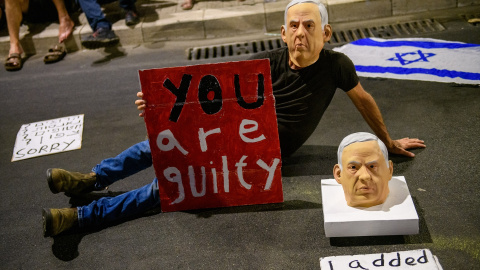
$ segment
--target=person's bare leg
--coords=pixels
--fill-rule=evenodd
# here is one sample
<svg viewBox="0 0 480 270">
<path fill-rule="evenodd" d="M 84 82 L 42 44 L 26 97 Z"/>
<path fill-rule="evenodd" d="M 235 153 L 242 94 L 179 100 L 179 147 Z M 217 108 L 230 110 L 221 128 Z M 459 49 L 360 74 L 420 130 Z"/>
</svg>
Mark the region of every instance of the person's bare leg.
<svg viewBox="0 0 480 270">
<path fill-rule="evenodd" d="M 29 1 L 27 0 L 5 0 L 5 10 L 7 21 L 8 29 L 10 40 L 10 46 L 9 55 L 16 53 L 21 54 L 24 52 L 19 40 L 20 25 L 23 17 L 22 12 L 27 12 Z"/>
<path fill-rule="evenodd" d="M 57 10 L 59 22 L 59 43 L 61 43 L 64 41 L 72 34 L 74 26 L 74 22 L 71 19 L 65 6 L 64 0 L 52 0 Z"/>
<path fill-rule="evenodd" d="M 183 0 L 185 1 L 181 4 L 181 8 L 184 10 L 189 10 L 193 8 L 193 6 L 194 0 Z"/>
</svg>

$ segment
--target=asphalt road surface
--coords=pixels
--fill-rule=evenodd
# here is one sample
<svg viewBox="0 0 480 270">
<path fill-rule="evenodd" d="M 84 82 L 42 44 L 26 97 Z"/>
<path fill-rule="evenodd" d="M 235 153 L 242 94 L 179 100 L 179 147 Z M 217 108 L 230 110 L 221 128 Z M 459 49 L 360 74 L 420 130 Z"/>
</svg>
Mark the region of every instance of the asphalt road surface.
<svg viewBox="0 0 480 270">
<path fill-rule="evenodd" d="M 167 213 L 152 211 L 146 215 L 94 231 L 77 231 L 52 238 L 43 238 L 41 208 L 59 208 L 82 205 L 102 196 L 114 195 L 149 184 L 154 176 L 153 167 L 115 184 L 106 191 L 76 198 L 50 193 L 45 177 L 46 168 L 56 167 L 86 172 L 103 159 L 116 155 L 133 144 L 145 139 L 145 125 L 134 106 L 135 94 L 139 89 L 138 70 L 143 69 L 245 59 L 240 57 L 198 61 L 187 61 L 184 51 L 192 42 L 166 42 L 132 47 L 70 53 L 62 62 L 44 66 L 41 54 L 30 57 L 21 71 L 12 74 L 0 69 L 0 85 L 2 96 L 0 100 L 0 202 L 0 260 L 2 269 L 319 269 L 319 257 L 377 253 L 429 248 L 445 269 L 480 269 L 480 200 L 479 196 L 480 179 L 476 168 L 480 162 L 480 90 L 478 86 L 428 82 L 361 78 L 361 83 L 376 99 L 392 138 L 417 137 L 425 140 L 428 148 L 414 150 L 415 158 L 391 157 L 395 165 L 394 175 L 405 175 L 420 221 L 419 235 L 364 237 L 327 238 L 324 231 L 320 179 L 332 178 L 332 169 L 336 161 L 336 149 L 341 139 L 349 133 L 370 130 L 345 94 L 338 91 L 314 134 L 294 156 L 283 161 L 282 173 L 285 203 L 280 204 L 248 206 Z M 23 124 L 84 113 L 83 145 L 80 150 L 11 162 L 16 135 Z M 457 18 L 443 22 L 447 30 L 422 36 L 480 44 L 480 26 L 473 26 Z M 213 44 L 224 41 L 199 41 L 195 44 Z"/>
</svg>

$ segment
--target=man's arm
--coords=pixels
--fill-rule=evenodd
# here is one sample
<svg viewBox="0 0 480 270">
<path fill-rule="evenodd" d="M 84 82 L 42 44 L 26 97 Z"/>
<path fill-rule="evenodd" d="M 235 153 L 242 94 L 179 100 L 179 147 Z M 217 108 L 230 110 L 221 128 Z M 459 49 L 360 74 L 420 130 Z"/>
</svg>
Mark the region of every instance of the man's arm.
<svg viewBox="0 0 480 270">
<path fill-rule="evenodd" d="M 423 140 L 406 138 L 396 140 L 392 140 L 389 135 L 378 106 L 371 95 L 364 90 L 359 82 L 354 88 L 347 92 L 347 94 L 372 130 L 386 145 L 390 153 L 403 155 L 411 157 L 415 156 L 414 154 L 405 150 L 412 148 L 422 148 L 426 147 Z"/>
</svg>

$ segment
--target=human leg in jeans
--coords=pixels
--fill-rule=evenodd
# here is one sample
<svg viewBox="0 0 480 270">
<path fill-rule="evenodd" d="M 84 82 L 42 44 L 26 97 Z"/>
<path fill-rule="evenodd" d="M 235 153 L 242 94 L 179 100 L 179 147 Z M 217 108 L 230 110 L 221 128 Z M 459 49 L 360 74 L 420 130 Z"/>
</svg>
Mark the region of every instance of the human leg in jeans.
<svg viewBox="0 0 480 270">
<path fill-rule="evenodd" d="M 101 190 L 113 183 L 147 168 L 152 166 L 152 160 L 151 153 L 148 141 L 143 141 L 132 146 L 115 157 L 106 159 L 94 167 L 91 173 L 85 174 L 59 169 L 47 169 L 47 180 L 50 190 L 54 193 L 64 192 L 67 196 L 84 194 L 96 190 Z"/>
<path fill-rule="evenodd" d="M 95 0 L 78 0 L 78 2 L 86 16 L 89 23 L 93 32 L 93 34 L 87 36 L 83 36 L 81 42 L 84 47 L 88 49 L 94 49 L 108 46 L 112 46 L 118 43 L 120 39 L 116 35 L 112 29 L 112 25 L 106 18 L 103 12 L 102 12 L 100 4 Z"/>
<path fill-rule="evenodd" d="M 127 10 L 136 10 L 135 4 L 136 0 L 119 0 L 119 5 L 122 9 Z"/>
<path fill-rule="evenodd" d="M 96 166 L 91 170 L 96 173 L 97 180 L 95 186 L 98 189 L 106 187 L 117 181 L 125 178 L 152 166 L 152 157 L 149 142 L 147 139 L 130 147 L 115 157 L 106 159 Z"/>
<path fill-rule="evenodd" d="M 103 198 L 94 202 L 87 206 L 77 208 L 57 209 L 43 209 L 44 227 L 44 235 L 47 236 L 55 235 L 76 225 L 85 226 L 96 225 L 141 213 L 154 207 L 159 204 L 158 189 L 156 178 L 152 183 L 141 188 L 112 198 Z M 86 174 L 74 173 L 59 169 L 48 169 L 47 178 L 50 188 L 54 193 L 63 192 L 71 194 L 79 194 L 91 191 L 95 189 L 101 189 L 117 181 L 134 174 L 151 166 L 152 162 L 151 153 L 148 140 L 132 146 L 115 157 L 104 160 L 94 168 L 92 174 Z"/>
<path fill-rule="evenodd" d="M 119 4 L 122 9 L 124 9 L 125 13 L 125 22 L 127 26 L 132 26 L 138 23 L 139 21 L 139 15 L 136 8 L 135 4 L 136 0 L 119 0 Z"/>
<path fill-rule="evenodd" d="M 96 227 L 130 217 L 139 215 L 151 209 L 160 205 L 158 185 L 157 179 L 155 178 L 152 183 L 139 188 L 114 197 L 104 197 L 85 206 L 77 207 L 78 215 L 78 226 L 86 228 Z"/>
<path fill-rule="evenodd" d="M 112 25 L 106 18 L 103 12 L 102 12 L 100 4 L 95 0 L 78 0 L 78 2 L 88 21 L 91 28 L 94 32 L 99 28 L 105 28 L 110 30 L 112 26 Z"/>
</svg>

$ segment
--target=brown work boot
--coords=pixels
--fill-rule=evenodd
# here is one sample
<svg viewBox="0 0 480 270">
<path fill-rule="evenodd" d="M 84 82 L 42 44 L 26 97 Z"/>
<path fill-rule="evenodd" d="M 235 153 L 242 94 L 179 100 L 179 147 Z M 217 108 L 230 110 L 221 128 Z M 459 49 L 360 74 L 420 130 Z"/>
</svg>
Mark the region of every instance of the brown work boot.
<svg viewBox="0 0 480 270">
<path fill-rule="evenodd" d="M 71 172 L 61 169 L 47 169 L 47 177 L 48 185 L 51 191 L 55 194 L 61 192 L 65 192 L 65 195 L 69 196 L 72 195 L 77 195 L 91 192 L 91 191 L 95 190 L 96 177 L 95 173 L 84 174 L 76 172 Z"/>
<path fill-rule="evenodd" d="M 62 232 L 72 228 L 78 226 L 78 219 L 77 208 L 65 208 L 63 209 L 43 209 L 42 211 L 43 221 L 43 225 L 44 237 L 54 236 L 59 234 Z"/>
</svg>

